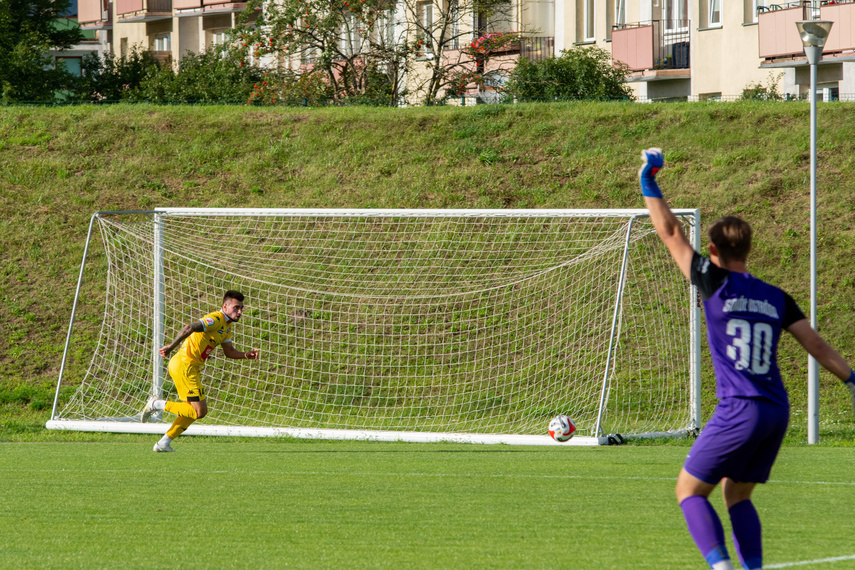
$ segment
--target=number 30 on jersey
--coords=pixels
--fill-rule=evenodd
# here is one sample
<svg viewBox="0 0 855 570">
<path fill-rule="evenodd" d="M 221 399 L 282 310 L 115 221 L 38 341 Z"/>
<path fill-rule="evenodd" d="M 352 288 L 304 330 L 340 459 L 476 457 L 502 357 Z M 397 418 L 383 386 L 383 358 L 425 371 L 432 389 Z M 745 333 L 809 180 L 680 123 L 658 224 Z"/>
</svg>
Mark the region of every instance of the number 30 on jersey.
<svg viewBox="0 0 855 570">
<path fill-rule="evenodd" d="M 762 375 L 768 373 L 771 366 L 773 339 L 773 329 L 768 323 L 762 322 L 752 323 L 742 319 L 732 319 L 727 322 L 726 334 L 732 338 L 732 342 L 727 348 L 727 356 L 734 361 L 735 368 L 740 371 L 745 370 L 754 375 Z"/>
</svg>

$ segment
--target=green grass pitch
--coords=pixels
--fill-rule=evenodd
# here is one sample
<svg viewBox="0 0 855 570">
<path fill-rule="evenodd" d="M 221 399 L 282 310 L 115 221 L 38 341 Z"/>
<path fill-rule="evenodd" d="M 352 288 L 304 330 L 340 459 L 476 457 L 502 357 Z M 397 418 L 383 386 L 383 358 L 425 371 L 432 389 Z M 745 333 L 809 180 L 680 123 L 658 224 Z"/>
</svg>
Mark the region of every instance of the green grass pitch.
<svg viewBox="0 0 855 570">
<path fill-rule="evenodd" d="M 0 443 L 0 477 L 4 494 L 0 502 L 0 568 L 634 568 L 703 568 L 703 562 L 689 536 L 672 492 L 687 447 L 681 445 L 586 448 L 545 448 L 465 445 L 186 438 L 176 443 L 175 454 L 155 454 L 150 450 L 155 438 L 136 436 L 97 436 L 94 441 Z M 852 447 L 784 447 L 770 483 L 755 492 L 756 504 L 763 520 L 766 561 L 770 567 L 828 568 L 832 570 L 855 567 L 855 546 L 850 527 L 855 506 Z M 712 503 L 724 515 L 719 494 Z"/>
</svg>

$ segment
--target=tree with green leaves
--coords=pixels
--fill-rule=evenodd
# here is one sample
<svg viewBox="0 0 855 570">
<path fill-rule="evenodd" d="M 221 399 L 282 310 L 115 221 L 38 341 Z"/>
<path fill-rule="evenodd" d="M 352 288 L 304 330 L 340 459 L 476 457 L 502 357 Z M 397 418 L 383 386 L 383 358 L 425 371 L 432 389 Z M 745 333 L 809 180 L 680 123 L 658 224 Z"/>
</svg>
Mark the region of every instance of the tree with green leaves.
<svg viewBox="0 0 855 570">
<path fill-rule="evenodd" d="M 408 92 L 421 103 L 433 104 L 458 89 L 462 79 L 472 83 L 478 72 L 479 56 L 468 49 L 472 39 L 481 37 L 494 27 L 492 23 L 507 27 L 513 7 L 511 0 L 282 0 L 274 2 L 250 0 L 243 16 L 244 26 L 239 30 L 237 45 L 243 49 L 245 61 L 272 56 L 294 76 L 320 75 L 335 100 L 385 98 L 393 101 Z M 318 81 L 302 81 L 316 86 Z M 290 85 L 300 84 L 291 80 Z"/>
<path fill-rule="evenodd" d="M 74 77 L 61 66 L 55 66 L 51 50 L 68 49 L 83 38 L 78 26 L 62 27 L 56 25 L 57 20 L 67 15 L 71 4 L 70 0 L 0 0 L 0 88 L 2 101 L 52 101 L 56 91 L 68 88 L 74 81 Z"/>
<path fill-rule="evenodd" d="M 469 84 L 480 85 L 483 81 L 486 61 L 500 48 L 510 41 L 519 41 L 522 34 L 515 32 L 494 33 L 512 26 L 513 3 L 508 0 L 399 0 L 406 30 L 405 35 L 414 46 L 415 59 L 410 66 L 412 70 L 411 89 L 425 105 L 440 102 L 447 96 L 457 94 Z"/>
<path fill-rule="evenodd" d="M 250 0 L 242 18 L 244 24 L 237 32 L 238 60 L 249 63 L 272 55 L 289 73 L 282 76 L 319 76 L 333 99 L 344 100 L 369 96 L 394 99 L 402 88 L 403 71 L 409 46 L 397 42 L 394 36 L 393 10 L 388 0 L 284 0 L 273 2 Z M 308 81 L 304 83 L 315 85 L 318 81 Z"/>
<path fill-rule="evenodd" d="M 606 100 L 611 99 L 632 99 L 632 92 L 625 82 L 629 72 L 625 64 L 612 61 L 611 55 L 605 50 L 596 46 L 588 47 L 579 46 L 570 50 L 563 50 L 560 56 L 538 61 L 531 61 L 523 57 L 511 73 L 506 92 L 507 95 L 521 100 L 588 99 Z"/>
</svg>

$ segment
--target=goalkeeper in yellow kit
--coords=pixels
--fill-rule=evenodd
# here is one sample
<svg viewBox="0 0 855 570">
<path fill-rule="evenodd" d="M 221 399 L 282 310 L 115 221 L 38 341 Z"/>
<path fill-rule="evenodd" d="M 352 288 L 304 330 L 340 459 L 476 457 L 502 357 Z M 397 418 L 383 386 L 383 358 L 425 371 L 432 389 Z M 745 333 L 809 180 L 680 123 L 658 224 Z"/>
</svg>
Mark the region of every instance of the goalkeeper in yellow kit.
<svg viewBox="0 0 855 570">
<path fill-rule="evenodd" d="M 257 348 L 246 352 L 239 351 L 232 345 L 232 324 L 240 320 L 244 307 L 244 295 L 237 291 L 229 290 L 224 295 L 222 309 L 208 314 L 201 319 L 186 325 L 172 343 L 160 348 L 159 352 L 165 359 L 180 344 L 179 349 L 169 361 L 168 369 L 179 395 L 180 401 L 166 401 L 153 396 L 148 401 L 142 413 L 141 420 L 146 423 L 154 412 L 162 410 L 178 416 L 161 440 L 154 445 L 154 452 L 172 452 L 171 442 L 182 434 L 195 420 L 200 419 L 207 414 L 207 405 L 200 379 L 201 367 L 216 347 L 221 346 L 226 358 L 258 360 L 259 352 Z"/>
</svg>

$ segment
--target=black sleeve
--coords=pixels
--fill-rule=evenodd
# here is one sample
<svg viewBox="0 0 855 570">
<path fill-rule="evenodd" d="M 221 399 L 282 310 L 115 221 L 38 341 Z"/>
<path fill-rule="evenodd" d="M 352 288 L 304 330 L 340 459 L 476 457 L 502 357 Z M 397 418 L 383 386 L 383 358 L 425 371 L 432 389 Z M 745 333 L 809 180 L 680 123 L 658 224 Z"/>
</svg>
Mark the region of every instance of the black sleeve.
<svg viewBox="0 0 855 570">
<path fill-rule="evenodd" d="M 710 259 L 695 252 L 691 263 L 690 272 L 691 281 L 699 290 L 704 301 L 709 298 L 723 285 L 730 275 L 730 271 L 721 268 L 712 263 Z"/>
<path fill-rule="evenodd" d="M 806 318 L 804 314 L 794 299 L 787 293 L 782 291 L 784 296 L 785 308 L 785 313 L 782 320 L 782 326 L 785 330 L 794 323 Z"/>
</svg>

